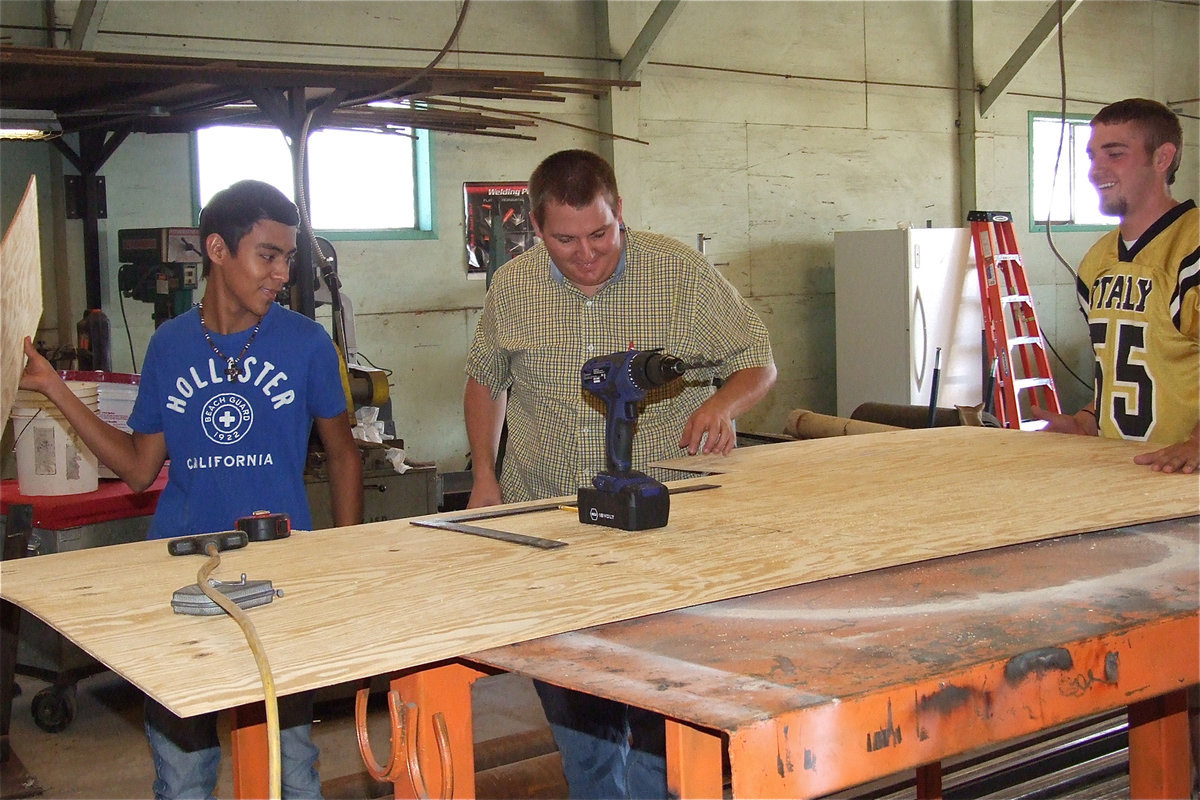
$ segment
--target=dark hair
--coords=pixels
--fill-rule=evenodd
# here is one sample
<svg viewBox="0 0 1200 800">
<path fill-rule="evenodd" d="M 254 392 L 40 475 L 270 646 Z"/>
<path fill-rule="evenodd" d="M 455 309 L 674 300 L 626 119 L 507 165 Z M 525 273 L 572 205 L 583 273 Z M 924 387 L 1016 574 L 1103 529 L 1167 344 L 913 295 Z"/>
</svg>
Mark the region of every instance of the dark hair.
<svg viewBox="0 0 1200 800">
<path fill-rule="evenodd" d="M 296 206 L 279 189 L 265 182 L 254 180 L 242 180 L 215 194 L 200 215 L 199 228 L 203 259 L 203 276 L 207 277 L 212 267 L 206 243 L 210 233 L 220 234 L 230 252 L 236 254 L 240 241 L 260 220 L 267 219 L 287 225 L 299 226 L 299 214 Z"/>
<path fill-rule="evenodd" d="M 539 226 L 543 223 L 545 206 L 549 203 L 563 204 L 579 209 L 589 205 L 601 195 L 615 212 L 619 195 L 614 171 L 607 161 L 593 152 L 575 149 L 559 151 L 547 157 L 536 167 L 529 180 L 529 192 L 532 206 L 531 212 Z"/>
<path fill-rule="evenodd" d="M 1167 176 L 1167 185 L 1173 184 L 1180 163 L 1182 151 L 1182 129 L 1178 117 L 1166 106 L 1156 101 L 1142 98 L 1130 98 L 1110 104 L 1099 111 L 1090 122 L 1093 127 L 1099 124 L 1110 125 L 1133 122 L 1142 134 L 1148 155 L 1152 155 L 1162 144 L 1171 143 L 1175 146 L 1175 155 Z"/>
</svg>

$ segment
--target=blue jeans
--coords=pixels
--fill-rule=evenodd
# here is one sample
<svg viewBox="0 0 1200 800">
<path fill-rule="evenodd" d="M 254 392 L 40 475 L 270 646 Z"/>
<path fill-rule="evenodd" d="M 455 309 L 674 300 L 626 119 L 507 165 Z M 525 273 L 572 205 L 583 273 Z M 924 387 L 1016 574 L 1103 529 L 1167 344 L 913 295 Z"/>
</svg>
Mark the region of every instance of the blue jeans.
<svg viewBox="0 0 1200 800">
<path fill-rule="evenodd" d="M 571 800 L 599 800 L 607 798 L 627 798 L 631 800 L 648 800 L 667 797 L 665 753 L 665 726 L 663 717 L 656 713 L 538 681 L 534 682 L 561 756 Z"/>
<path fill-rule="evenodd" d="M 211 800 L 216 786 L 221 755 L 217 732 L 217 716 L 215 712 L 187 718 L 178 717 L 147 696 L 145 703 L 145 727 L 150 746 L 156 774 L 153 789 L 156 800 Z M 284 798 L 322 798 L 321 786 L 316 764 L 320 750 L 311 742 L 312 692 L 304 692 L 279 699 L 282 794 Z"/>
</svg>

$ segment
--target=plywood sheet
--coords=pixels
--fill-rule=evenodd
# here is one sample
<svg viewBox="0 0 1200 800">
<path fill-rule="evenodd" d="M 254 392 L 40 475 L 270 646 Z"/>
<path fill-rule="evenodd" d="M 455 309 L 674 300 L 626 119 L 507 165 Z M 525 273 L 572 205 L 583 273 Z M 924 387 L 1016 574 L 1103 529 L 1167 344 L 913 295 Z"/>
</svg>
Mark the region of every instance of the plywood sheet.
<svg viewBox="0 0 1200 800">
<path fill-rule="evenodd" d="M 1071 436 L 973 428 L 943 428 L 763 445 L 737 454 L 744 468 L 716 477 L 691 479 L 721 488 L 674 496 L 668 527 L 632 533 L 579 524 L 572 512 L 553 510 L 505 517 L 474 524 L 566 541 L 570 546 L 548 551 L 393 521 L 308 533 L 225 553 L 216 577 L 272 580 L 285 596 L 250 613 L 266 646 L 280 694 L 318 687 L 569 630 L 835 576 L 1065 534 L 1200 513 L 1200 478 L 1157 474 L 1131 462 L 1144 445 Z M 42 618 L 174 711 L 188 715 L 262 698 L 256 669 L 235 624 L 229 619 L 176 616 L 169 607 L 171 591 L 193 581 L 202 557 L 169 558 L 161 541 L 23 559 L 0 564 L 0 594 Z M 180 679 L 202 673 L 204 681 Z"/>
<path fill-rule="evenodd" d="M 0 244 L 0 427 L 7 422 L 17 392 L 19 380 L 24 367 L 23 338 L 35 336 L 42 311 L 42 285 L 36 177 L 31 175 L 26 191 L 14 217 Z"/>
</svg>

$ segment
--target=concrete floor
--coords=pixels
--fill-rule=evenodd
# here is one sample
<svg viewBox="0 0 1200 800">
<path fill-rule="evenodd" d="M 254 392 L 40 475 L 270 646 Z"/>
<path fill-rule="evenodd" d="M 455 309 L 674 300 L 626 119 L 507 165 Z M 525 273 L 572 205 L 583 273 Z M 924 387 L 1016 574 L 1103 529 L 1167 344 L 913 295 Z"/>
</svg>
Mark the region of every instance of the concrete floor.
<svg viewBox="0 0 1200 800">
<path fill-rule="evenodd" d="M 24 675 L 16 679 L 22 693 L 14 700 L 10 737 L 12 748 L 44 791 L 42 797 L 66 800 L 77 798 L 133 800 L 152 797 L 153 768 L 142 725 L 142 695 L 116 674 L 107 672 L 81 680 L 77 688 L 77 713 L 64 731 L 50 734 L 37 727 L 29 710 L 32 697 L 48 684 Z M 317 699 L 313 738 L 321 750 L 320 771 L 327 799 L 380 797 L 382 787 L 367 780 L 355 737 L 352 702 L 348 689 L 338 693 L 322 692 Z M 474 703 L 477 743 L 527 732 L 549 735 L 535 692 L 528 679 L 506 674 L 483 678 L 475 684 Z M 376 737 L 376 759 L 385 758 L 387 721 L 383 703 L 372 703 L 370 731 Z M 216 796 L 223 798 L 233 797 L 230 759 L 226 756 L 222 761 Z M 228 720 L 223 718 L 221 734 L 228 754 Z M 19 787 L 4 785 L 0 794 L 10 798 Z M 560 794 L 552 785 L 539 796 Z"/>
</svg>

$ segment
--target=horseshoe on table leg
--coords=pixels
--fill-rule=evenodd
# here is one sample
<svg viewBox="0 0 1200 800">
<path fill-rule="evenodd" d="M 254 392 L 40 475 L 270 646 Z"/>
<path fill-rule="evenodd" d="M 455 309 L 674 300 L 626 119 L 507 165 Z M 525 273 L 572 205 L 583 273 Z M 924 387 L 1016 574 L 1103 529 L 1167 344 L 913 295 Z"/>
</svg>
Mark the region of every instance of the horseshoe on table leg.
<svg viewBox="0 0 1200 800">
<path fill-rule="evenodd" d="M 436 712 L 433 717 L 434 732 L 438 750 L 441 775 L 441 791 L 438 796 L 443 800 L 449 800 L 453 795 L 453 766 L 448 731 L 444 716 L 441 712 Z M 426 800 L 430 797 L 419 761 L 419 744 L 417 738 L 419 710 L 416 704 L 409 703 L 404 706 L 409 713 L 407 721 L 409 729 L 415 733 L 408 737 L 406 750 L 410 779 L 419 798 Z"/>
<path fill-rule="evenodd" d="M 396 689 L 388 692 L 389 714 L 392 728 L 391 747 L 386 766 L 381 766 L 375 758 L 370 744 L 367 723 L 367 703 L 369 696 L 369 686 L 357 690 L 355 706 L 356 732 L 360 753 L 368 772 L 374 779 L 396 783 L 406 773 L 419 799 L 426 800 L 430 797 L 418 756 L 419 749 L 418 734 L 419 707 L 413 703 L 404 703 Z M 441 773 L 441 799 L 448 800 L 453 796 L 453 773 L 448 731 L 444 716 L 440 711 L 433 716 L 434 732 L 438 750 Z"/>
<path fill-rule="evenodd" d="M 369 739 L 369 733 L 367 725 L 367 704 L 370 690 L 368 685 L 357 690 L 355 702 L 356 735 L 361 756 L 369 774 L 376 780 L 395 782 L 395 777 L 399 777 L 407 737 L 404 716 L 400 707 L 400 696 L 394 689 L 388 693 L 388 702 L 392 729 L 391 748 L 386 766 L 382 766 L 376 761 Z"/>
</svg>

